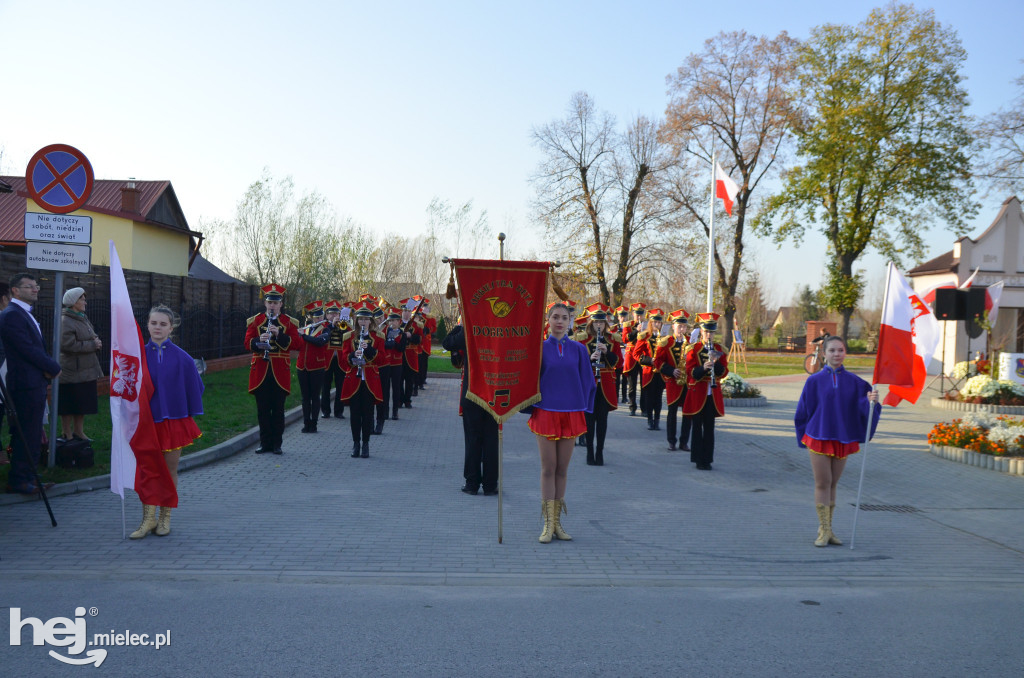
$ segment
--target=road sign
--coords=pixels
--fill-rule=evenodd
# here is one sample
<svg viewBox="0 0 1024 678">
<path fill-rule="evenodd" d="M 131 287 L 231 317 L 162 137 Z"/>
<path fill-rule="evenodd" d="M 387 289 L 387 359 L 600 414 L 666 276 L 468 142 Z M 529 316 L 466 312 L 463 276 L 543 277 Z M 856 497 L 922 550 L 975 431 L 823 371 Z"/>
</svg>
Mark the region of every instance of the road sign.
<svg viewBox="0 0 1024 678">
<path fill-rule="evenodd" d="M 91 246 L 85 245 L 28 241 L 26 245 L 26 264 L 28 268 L 83 273 L 90 272 L 91 254 Z"/>
<path fill-rule="evenodd" d="M 56 214 L 65 214 L 81 207 L 87 200 L 93 187 L 94 177 L 91 165 L 83 153 L 73 147 L 62 144 L 54 144 L 40 149 L 30 160 L 26 170 L 26 187 L 29 194 L 40 207 Z"/>
<path fill-rule="evenodd" d="M 87 244 L 91 243 L 92 217 L 72 215 L 58 215 L 47 213 L 26 212 L 24 234 L 26 240 L 68 243 Z"/>
</svg>

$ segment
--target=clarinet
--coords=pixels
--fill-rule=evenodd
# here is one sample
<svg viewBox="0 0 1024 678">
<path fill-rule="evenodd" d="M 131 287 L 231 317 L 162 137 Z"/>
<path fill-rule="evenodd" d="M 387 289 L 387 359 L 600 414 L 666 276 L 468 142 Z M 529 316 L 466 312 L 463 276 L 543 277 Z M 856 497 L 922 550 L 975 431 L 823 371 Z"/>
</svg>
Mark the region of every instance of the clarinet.
<svg viewBox="0 0 1024 678">
<path fill-rule="evenodd" d="M 361 329 L 359 346 L 356 352 L 356 356 L 359 363 L 358 370 L 359 368 L 359 375 L 361 380 L 365 381 L 365 376 L 364 369 L 365 361 L 363 358 L 363 353 L 367 343 L 368 331 L 366 327 L 362 327 Z"/>
<path fill-rule="evenodd" d="M 267 316 L 267 328 L 268 332 L 271 325 L 280 327 L 280 324 L 278 320 L 278 315 L 271 315 L 268 311 Z M 271 339 L 269 337 L 267 342 L 268 346 L 264 351 L 263 356 L 263 360 L 269 361 L 270 359 L 271 348 L 269 344 Z"/>
<path fill-rule="evenodd" d="M 600 382 L 600 374 L 602 367 L 601 360 L 600 358 L 592 361 L 592 366 L 594 370 L 595 377 L 598 383 Z M 598 349 L 605 347 L 605 343 L 601 334 L 595 335 L 595 347 Z"/>
</svg>

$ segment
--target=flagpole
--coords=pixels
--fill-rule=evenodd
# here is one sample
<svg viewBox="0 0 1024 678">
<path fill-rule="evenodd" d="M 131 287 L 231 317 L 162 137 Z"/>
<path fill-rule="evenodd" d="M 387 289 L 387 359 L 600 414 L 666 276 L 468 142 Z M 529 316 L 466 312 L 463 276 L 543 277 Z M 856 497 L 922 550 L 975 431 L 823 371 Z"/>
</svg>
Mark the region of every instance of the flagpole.
<svg viewBox="0 0 1024 678">
<path fill-rule="evenodd" d="M 498 453 L 498 544 L 502 544 L 503 538 L 503 479 L 504 475 L 503 470 L 503 423 L 499 422 L 498 427 L 499 438 Z M 499 243 L 499 259 L 504 262 L 504 241 L 506 237 L 504 233 L 499 233 L 498 237 Z M 467 359 L 467 370 L 468 368 L 468 356 Z"/>
<path fill-rule="evenodd" d="M 715 153 L 713 149 L 711 160 L 711 182 L 709 220 L 709 227 L 707 277 L 707 288 L 706 311 L 710 313 L 713 309 L 712 305 L 713 293 L 713 264 L 714 242 L 715 181 Z"/>
<path fill-rule="evenodd" d="M 853 522 L 851 534 L 850 550 L 854 550 L 855 543 L 857 521 L 860 510 L 862 491 L 865 473 L 867 452 L 872 420 L 874 415 L 874 409 L 877 405 L 877 403 L 869 401 L 869 409 L 865 433 L 861 468 Z M 887 276 L 886 285 L 883 298 L 883 314 L 887 307 L 894 264 L 890 261 L 887 268 Z M 872 383 L 872 391 L 877 391 L 876 385 Z M 875 381 L 873 374 L 871 382 Z M 881 336 L 881 327 L 878 335 Z"/>
</svg>

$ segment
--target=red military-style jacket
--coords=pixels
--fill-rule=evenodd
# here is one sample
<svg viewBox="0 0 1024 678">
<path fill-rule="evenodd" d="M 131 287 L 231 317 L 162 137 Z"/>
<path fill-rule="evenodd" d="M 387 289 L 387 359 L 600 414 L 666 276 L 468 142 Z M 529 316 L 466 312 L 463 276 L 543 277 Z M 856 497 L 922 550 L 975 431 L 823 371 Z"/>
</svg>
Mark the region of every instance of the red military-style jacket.
<svg viewBox="0 0 1024 678">
<path fill-rule="evenodd" d="M 404 360 L 406 365 L 414 372 L 419 372 L 419 364 L 418 357 L 420 350 L 419 345 L 424 337 L 418 324 L 414 320 L 409 322 L 405 329 L 411 336 L 406 341 L 404 352 Z"/>
<path fill-rule="evenodd" d="M 606 350 L 601 368 L 595 376 L 595 382 L 598 388 L 595 397 L 603 397 L 608 404 L 609 410 L 617 409 L 618 399 L 615 382 L 615 367 L 619 360 L 620 350 L 620 344 L 613 336 L 606 332 L 605 336 Z M 580 333 L 577 340 L 586 347 L 588 354 L 592 354 L 596 349 L 596 336 L 586 333 Z"/>
<path fill-rule="evenodd" d="M 384 359 L 384 339 L 375 331 L 371 330 L 367 337 L 367 344 L 363 354 L 366 363 L 361 369 L 352 365 L 350 359 L 359 348 L 360 336 L 358 331 L 353 330 L 345 334 L 341 355 L 342 363 L 346 370 L 345 378 L 342 385 L 340 398 L 344 401 L 350 400 L 364 385 L 378 402 L 383 401 L 382 387 L 378 369 Z"/>
<path fill-rule="evenodd" d="M 630 341 L 630 334 L 635 329 L 637 324 L 635 320 L 622 323 L 621 338 L 621 343 L 623 347 L 623 373 L 627 374 L 636 368 L 637 364 L 633 354 L 634 342 Z"/>
<path fill-rule="evenodd" d="M 686 369 L 685 362 L 687 353 L 690 346 L 686 340 L 679 341 L 673 336 L 667 336 L 659 340 L 654 359 L 654 368 L 661 373 L 666 385 L 666 401 L 668 405 L 676 404 L 686 393 Z M 679 369 L 683 374 L 678 380 L 673 376 L 674 369 Z"/>
<path fill-rule="evenodd" d="M 647 387 L 656 374 L 656 370 L 653 364 L 655 355 L 657 339 L 653 337 L 653 335 L 650 330 L 646 330 L 637 334 L 637 340 L 631 351 L 633 359 L 638 365 L 642 357 L 651 358 L 652 365 L 642 365 L 641 382 L 641 388 Z"/>
<path fill-rule="evenodd" d="M 707 398 L 712 376 L 710 372 L 705 372 L 703 365 L 707 358 L 703 343 L 698 342 L 692 345 L 686 356 L 687 391 L 683 406 L 683 415 L 690 416 L 698 414 L 703 408 Z M 711 391 L 716 413 L 716 417 L 724 415 L 724 402 L 719 382 L 728 374 L 727 355 L 721 345 L 714 343 L 712 348 L 722 354 L 715 363 L 716 371 L 718 366 L 722 367 L 721 374 L 715 374 L 715 386 Z M 702 376 L 698 376 L 696 372 L 700 372 Z"/>
<path fill-rule="evenodd" d="M 432 337 L 437 333 L 437 320 L 432 317 L 426 316 L 422 318 L 421 326 L 422 338 L 420 345 L 420 352 L 431 356 L 432 342 Z"/>
<path fill-rule="evenodd" d="M 390 327 L 386 326 L 380 331 L 385 341 L 385 358 L 381 365 L 396 366 L 401 367 L 405 348 L 405 340 L 404 333 L 398 333 L 397 337 L 390 342 L 387 341 L 388 335 L 392 331 Z"/>
<path fill-rule="evenodd" d="M 256 390 L 268 377 L 275 380 L 279 387 L 290 394 L 290 350 L 299 348 L 298 320 L 284 314 L 278 316 L 277 321 L 281 328 L 277 338 L 271 338 L 271 350 L 267 360 L 264 359 L 264 350 L 255 346 L 268 324 L 268 319 L 264 311 L 248 319 L 244 344 L 247 350 L 252 351 L 252 358 L 250 363 L 249 392 Z"/>
<path fill-rule="evenodd" d="M 324 325 L 319 325 L 306 332 L 300 333 L 301 341 L 296 345 L 298 352 L 297 369 L 309 371 L 322 370 L 327 367 L 328 353 L 327 345 L 330 335 L 330 330 Z"/>
</svg>

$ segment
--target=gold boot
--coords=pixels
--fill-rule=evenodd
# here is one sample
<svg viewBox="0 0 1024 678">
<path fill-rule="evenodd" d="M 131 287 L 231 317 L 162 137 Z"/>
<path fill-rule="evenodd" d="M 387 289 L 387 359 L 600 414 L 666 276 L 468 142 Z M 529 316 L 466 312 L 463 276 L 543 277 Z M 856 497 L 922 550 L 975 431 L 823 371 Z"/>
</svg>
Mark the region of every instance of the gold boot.
<svg viewBox="0 0 1024 678">
<path fill-rule="evenodd" d="M 555 500 L 542 500 L 542 513 L 544 517 L 544 527 L 542 533 L 539 538 L 539 542 L 544 543 L 551 543 L 553 535 L 553 527 L 555 520 L 556 513 Z"/>
<path fill-rule="evenodd" d="M 143 519 L 141 524 L 138 529 L 128 536 L 132 539 L 140 539 L 146 536 L 157 527 L 156 510 L 157 507 L 152 505 L 143 505 Z"/>
<path fill-rule="evenodd" d="M 831 526 L 832 524 L 832 518 L 834 514 L 835 505 L 833 503 L 829 508 L 829 522 L 828 543 L 832 545 L 842 545 L 843 543 L 834 533 Z"/>
<path fill-rule="evenodd" d="M 568 513 L 564 499 L 559 500 L 555 500 L 553 527 L 554 536 L 560 540 L 572 540 L 572 538 L 562 527 L 560 521 L 560 513 Z"/>
<path fill-rule="evenodd" d="M 158 536 L 165 536 L 170 533 L 170 529 L 171 507 L 160 507 L 158 520 L 158 524 L 155 530 L 155 534 Z"/>
<path fill-rule="evenodd" d="M 816 511 L 819 521 L 819 528 L 817 537 L 814 543 L 815 547 L 823 547 L 828 545 L 829 541 L 830 525 L 829 508 L 823 504 L 816 504 Z"/>
</svg>

